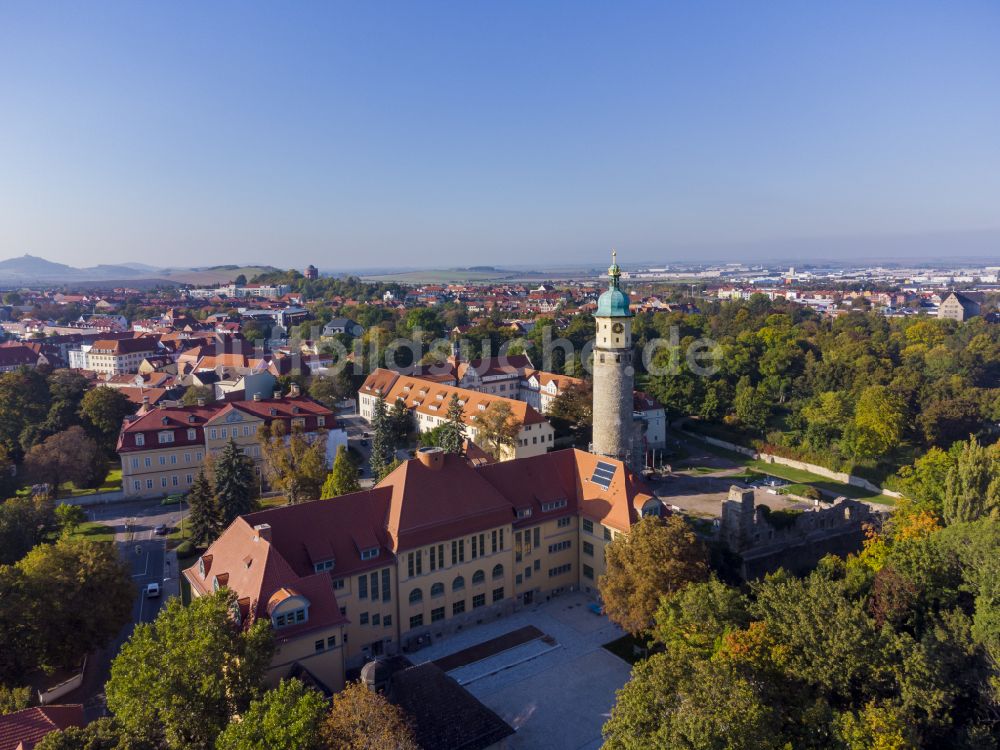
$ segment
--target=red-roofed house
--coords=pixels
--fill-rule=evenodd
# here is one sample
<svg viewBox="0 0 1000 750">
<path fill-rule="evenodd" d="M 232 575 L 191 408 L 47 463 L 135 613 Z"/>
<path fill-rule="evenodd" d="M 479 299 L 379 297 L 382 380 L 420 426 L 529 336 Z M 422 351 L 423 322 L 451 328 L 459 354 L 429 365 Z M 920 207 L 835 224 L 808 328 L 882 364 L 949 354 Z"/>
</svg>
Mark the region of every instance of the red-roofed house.
<svg viewBox="0 0 1000 750">
<path fill-rule="evenodd" d="M 45 736 L 54 731 L 75 727 L 82 727 L 85 723 L 83 705 L 55 705 L 34 707 L 0 716 L 0 750 L 31 750 Z"/>
<path fill-rule="evenodd" d="M 241 599 L 241 616 L 269 616 L 280 637 L 289 640 L 302 633 L 295 645 L 282 646 L 272 667 L 272 679 L 284 676 L 296 662 L 317 674 L 308 660 L 335 648 L 346 669 L 359 667 L 374 656 L 395 653 L 575 588 L 596 595 L 596 582 L 604 568 L 604 544 L 627 530 L 642 516 L 664 512 L 661 503 L 623 463 L 576 450 L 559 451 L 500 463 L 475 465 L 464 458 L 431 447 L 398 467 L 375 488 L 335 498 L 255 512 L 235 521 L 207 551 L 198 564 L 184 571 L 196 596 L 226 585 Z M 342 626 L 343 635 L 329 644 L 313 632 Z M 297 596 L 294 606 L 281 604 Z M 257 559 L 265 547 L 269 557 Z"/>
<path fill-rule="evenodd" d="M 346 433 L 337 427 L 335 415 L 331 410 L 310 398 L 299 394 L 296 386 L 288 396 L 266 399 L 238 400 L 177 407 L 143 408 L 123 425 L 116 449 L 122 463 L 123 489 L 127 496 L 151 497 L 186 491 L 192 484 L 206 457 L 222 450 L 232 439 L 244 453 L 253 459 L 259 473 L 261 456 L 257 434 L 261 424 L 284 423 L 285 434 L 299 429 L 309 437 L 325 433 L 327 440 L 327 459 L 331 465 L 338 446 L 347 443 Z"/>
</svg>

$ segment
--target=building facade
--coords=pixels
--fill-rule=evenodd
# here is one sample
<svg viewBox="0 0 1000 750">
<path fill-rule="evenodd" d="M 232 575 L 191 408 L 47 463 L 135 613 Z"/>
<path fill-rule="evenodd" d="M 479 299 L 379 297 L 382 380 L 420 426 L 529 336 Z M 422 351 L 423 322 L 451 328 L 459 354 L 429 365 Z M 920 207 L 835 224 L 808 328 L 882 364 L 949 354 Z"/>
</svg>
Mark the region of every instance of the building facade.
<svg viewBox="0 0 1000 750">
<path fill-rule="evenodd" d="M 117 446 L 122 468 L 123 492 L 130 497 L 153 497 L 188 491 L 207 458 L 220 452 L 230 441 L 234 441 L 242 452 L 253 459 L 259 476 L 261 469 L 261 452 L 258 435 L 261 426 L 282 422 L 288 435 L 294 430 L 302 430 L 308 438 L 324 434 L 327 440 L 327 462 L 331 463 L 337 447 L 347 443 L 346 433 L 338 428 L 332 411 L 309 398 L 294 393 L 283 398 L 277 393 L 275 398 L 225 402 L 166 408 L 144 408 L 123 425 Z"/>
<path fill-rule="evenodd" d="M 235 591 L 241 602 L 273 602 L 278 591 L 283 601 L 295 595 L 295 627 L 304 627 L 300 636 L 283 641 L 269 673 L 274 681 L 290 673 L 297 663 L 314 671 L 303 658 L 342 659 L 341 673 L 360 667 L 375 656 L 414 651 L 453 632 L 576 589 L 596 595 L 596 583 L 604 568 L 604 546 L 644 515 L 661 515 L 661 503 L 624 464 L 574 449 L 476 467 L 461 456 L 425 448 L 372 489 L 335 498 L 262 511 L 236 520 L 193 567 L 183 571 L 198 596 L 224 584 Z M 246 578 L 248 553 L 261 554 L 255 544 L 266 548 L 266 558 L 282 575 Z M 284 608 L 266 610 L 279 636 L 289 623 Z M 331 665 L 323 668 L 333 679 L 339 672 Z"/>
<path fill-rule="evenodd" d="M 158 351 L 158 343 L 156 338 L 126 338 L 122 339 L 103 339 L 95 341 L 86 354 L 86 368 L 99 374 L 110 375 L 118 375 L 138 372 L 139 365 L 146 359 Z"/>
</svg>

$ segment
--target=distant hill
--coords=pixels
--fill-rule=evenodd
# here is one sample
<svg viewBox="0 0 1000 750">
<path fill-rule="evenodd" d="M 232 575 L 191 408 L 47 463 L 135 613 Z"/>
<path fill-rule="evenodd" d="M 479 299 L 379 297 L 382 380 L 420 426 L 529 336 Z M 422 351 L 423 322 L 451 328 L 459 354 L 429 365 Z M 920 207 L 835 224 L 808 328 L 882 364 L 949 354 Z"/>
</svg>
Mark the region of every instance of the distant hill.
<svg viewBox="0 0 1000 750">
<path fill-rule="evenodd" d="M 54 262 L 28 254 L 23 256 L 0 261 L 0 284 L 7 286 L 14 284 L 70 284 L 87 282 L 91 287 L 101 282 L 159 281 L 181 285 L 208 285 L 230 283 L 242 274 L 249 279 L 258 274 L 279 270 L 270 266 L 248 266 L 230 265 L 185 269 L 177 268 L 163 269 L 139 263 L 105 264 L 82 268 Z"/>
</svg>

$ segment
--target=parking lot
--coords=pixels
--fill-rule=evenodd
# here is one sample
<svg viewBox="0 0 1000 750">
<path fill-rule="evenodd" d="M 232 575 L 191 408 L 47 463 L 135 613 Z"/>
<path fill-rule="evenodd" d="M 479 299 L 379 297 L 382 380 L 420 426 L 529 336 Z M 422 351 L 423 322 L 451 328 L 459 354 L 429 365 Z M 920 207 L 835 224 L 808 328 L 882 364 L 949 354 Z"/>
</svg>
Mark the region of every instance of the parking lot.
<svg viewBox="0 0 1000 750">
<path fill-rule="evenodd" d="M 433 661 L 525 626 L 534 626 L 548 637 L 527 642 L 477 662 L 456 668 L 449 673 L 486 705 L 495 711 L 517 731 L 509 740 L 510 748 L 546 748 L 571 750 L 597 748 L 602 745 L 601 730 L 615 701 L 615 693 L 629 678 L 631 666 L 601 646 L 623 635 L 619 628 L 587 607 L 592 601 L 580 593 L 564 595 L 450 636 L 411 656 L 415 662 Z"/>
</svg>

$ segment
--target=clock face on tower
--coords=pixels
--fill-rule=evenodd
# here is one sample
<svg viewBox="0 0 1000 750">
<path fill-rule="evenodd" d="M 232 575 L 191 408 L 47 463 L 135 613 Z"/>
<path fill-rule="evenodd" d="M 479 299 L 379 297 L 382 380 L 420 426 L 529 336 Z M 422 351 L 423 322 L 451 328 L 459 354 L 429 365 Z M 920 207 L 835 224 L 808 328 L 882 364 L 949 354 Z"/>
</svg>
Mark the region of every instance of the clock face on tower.
<svg viewBox="0 0 1000 750">
<path fill-rule="evenodd" d="M 612 327 L 613 332 L 617 334 L 621 334 L 624 329 L 624 325 L 620 322 L 615 322 Z"/>
</svg>

